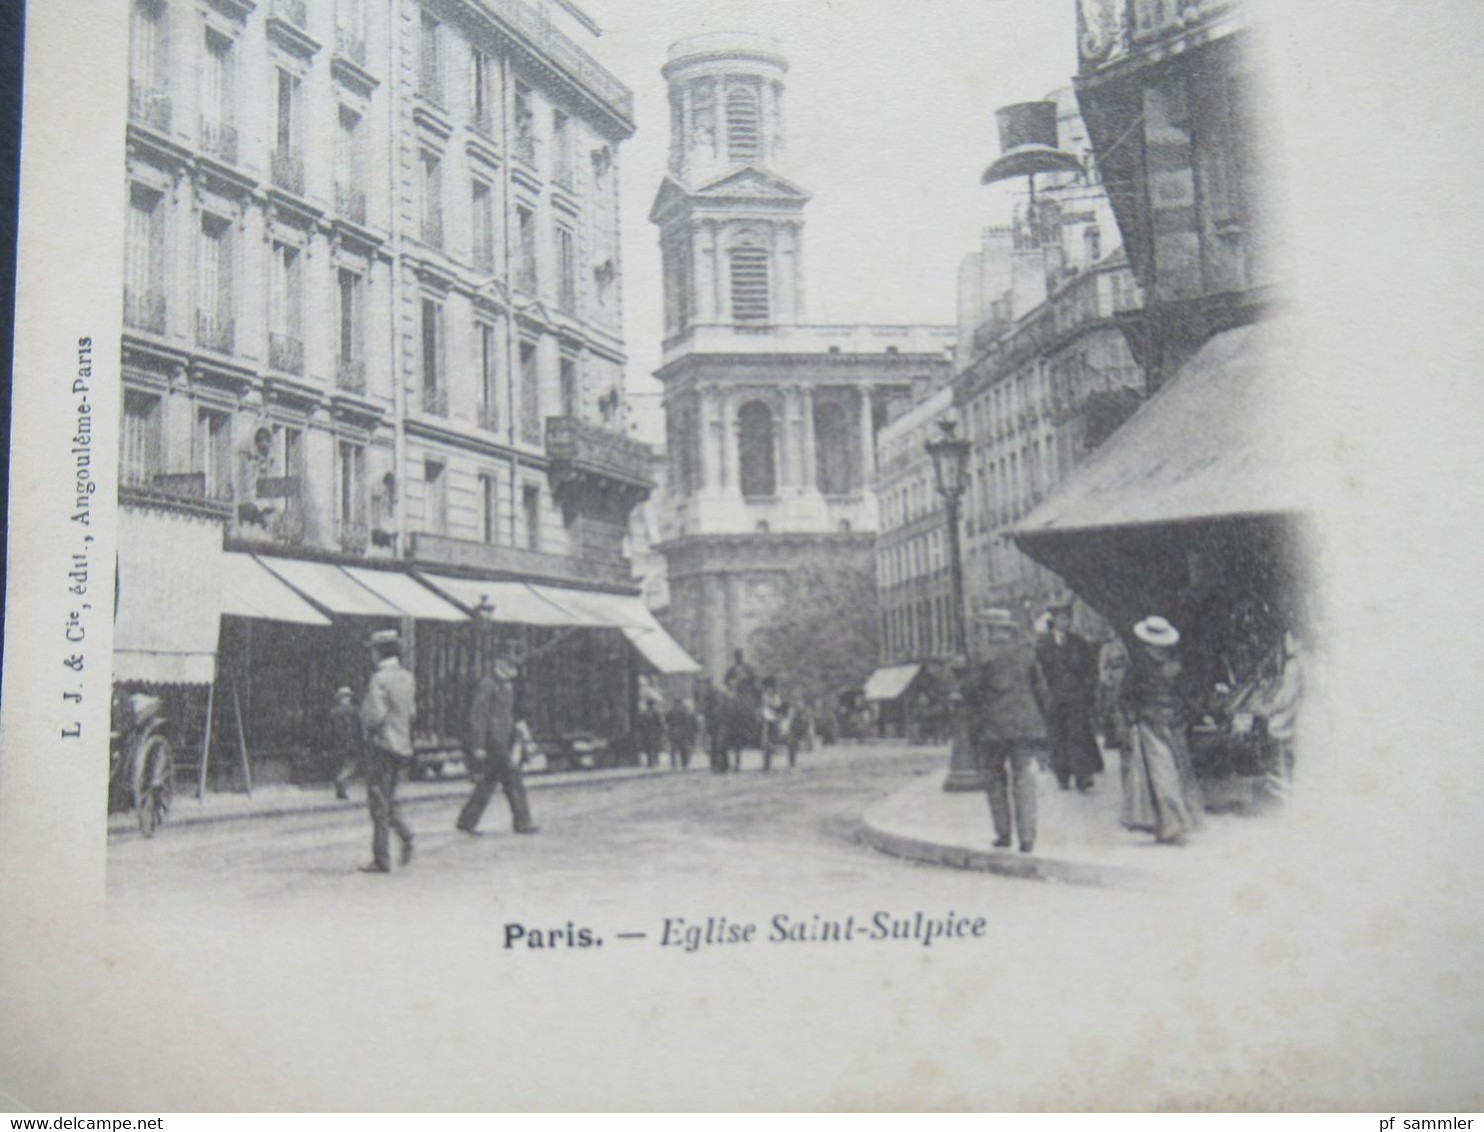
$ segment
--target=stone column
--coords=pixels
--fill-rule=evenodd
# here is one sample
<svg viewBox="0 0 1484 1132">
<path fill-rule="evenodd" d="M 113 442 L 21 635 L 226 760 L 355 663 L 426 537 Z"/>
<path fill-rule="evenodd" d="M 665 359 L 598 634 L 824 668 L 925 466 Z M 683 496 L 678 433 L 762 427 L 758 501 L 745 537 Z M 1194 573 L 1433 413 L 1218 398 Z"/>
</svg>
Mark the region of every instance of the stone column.
<svg viewBox="0 0 1484 1132">
<path fill-rule="evenodd" d="M 698 435 L 693 440 L 697 453 L 697 479 L 693 489 L 693 494 L 705 493 L 715 487 L 716 454 L 712 450 L 712 436 L 710 421 L 712 409 L 710 391 L 698 390 L 696 394 L 695 428 Z"/>
<path fill-rule="evenodd" d="M 801 389 L 803 417 L 803 442 L 804 462 L 803 489 L 811 492 L 817 490 L 817 465 L 816 442 L 814 430 L 814 396 L 812 390 Z"/>
<path fill-rule="evenodd" d="M 866 491 L 874 478 L 875 462 L 874 435 L 872 417 L 871 386 L 859 386 L 860 438 L 861 448 L 859 466 L 859 482 L 854 485 L 857 491 Z"/>
</svg>

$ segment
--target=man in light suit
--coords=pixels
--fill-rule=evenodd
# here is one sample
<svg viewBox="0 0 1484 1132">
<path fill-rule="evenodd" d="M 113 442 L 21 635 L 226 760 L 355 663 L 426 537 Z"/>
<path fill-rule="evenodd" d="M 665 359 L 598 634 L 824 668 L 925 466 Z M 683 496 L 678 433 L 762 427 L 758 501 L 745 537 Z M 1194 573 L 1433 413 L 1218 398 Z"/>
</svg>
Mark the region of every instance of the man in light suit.
<svg viewBox="0 0 1484 1132">
<path fill-rule="evenodd" d="M 366 771 L 368 804 L 373 825 L 372 862 L 362 868 L 362 872 L 387 873 L 391 872 L 390 835 L 394 831 L 400 842 L 400 865 L 409 864 L 413 853 L 413 834 L 399 816 L 394 795 L 399 772 L 413 757 L 412 732 L 415 715 L 416 690 L 414 677 L 401 663 L 401 641 L 396 629 L 373 632 L 370 642 L 376 665 L 361 704 L 360 717 L 367 741 Z"/>
</svg>

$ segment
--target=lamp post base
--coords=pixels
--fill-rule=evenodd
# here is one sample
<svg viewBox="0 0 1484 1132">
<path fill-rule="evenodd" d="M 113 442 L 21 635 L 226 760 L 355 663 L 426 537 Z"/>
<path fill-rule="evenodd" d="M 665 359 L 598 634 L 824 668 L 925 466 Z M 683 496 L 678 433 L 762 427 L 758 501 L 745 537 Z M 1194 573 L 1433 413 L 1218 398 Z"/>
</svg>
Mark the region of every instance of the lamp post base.
<svg viewBox="0 0 1484 1132">
<path fill-rule="evenodd" d="M 972 792 L 988 790 L 987 775 L 980 765 L 973 748 L 965 735 L 960 730 L 955 733 L 951 743 L 949 771 L 943 786 L 944 792 Z"/>
</svg>

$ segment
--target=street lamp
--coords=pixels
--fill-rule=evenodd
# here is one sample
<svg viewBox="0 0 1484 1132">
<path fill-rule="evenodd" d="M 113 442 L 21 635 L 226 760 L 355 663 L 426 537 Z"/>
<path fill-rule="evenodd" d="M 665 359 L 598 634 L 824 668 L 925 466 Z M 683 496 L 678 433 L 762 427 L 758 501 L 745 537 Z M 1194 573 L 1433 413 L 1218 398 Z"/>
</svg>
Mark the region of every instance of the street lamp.
<svg viewBox="0 0 1484 1132">
<path fill-rule="evenodd" d="M 952 590 L 952 621 L 953 651 L 963 664 L 967 663 L 962 565 L 959 531 L 959 503 L 965 489 L 967 466 L 971 443 L 956 434 L 957 422 L 950 417 L 938 421 L 941 437 L 925 443 L 925 450 L 933 461 L 937 489 L 945 502 Z M 985 789 L 985 784 L 966 734 L 966 716 L 961 703 L 955 711 L 949 775 L 945 783 L 945 790 L 957 792 Z"/>
</svg>

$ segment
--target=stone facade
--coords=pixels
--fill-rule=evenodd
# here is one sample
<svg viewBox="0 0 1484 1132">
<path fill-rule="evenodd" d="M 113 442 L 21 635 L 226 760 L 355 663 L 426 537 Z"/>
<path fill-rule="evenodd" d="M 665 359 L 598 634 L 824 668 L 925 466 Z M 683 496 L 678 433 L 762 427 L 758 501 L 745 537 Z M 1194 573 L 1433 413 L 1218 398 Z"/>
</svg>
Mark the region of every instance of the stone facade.
<svg viewBox="0 0 1484 1132">
<path fill-rule="evenodd" d="M 807 561 L 870 561 L 879 516 L 874 488 L 877 432 L 912 389 L 947 377 L 950 327 L 813 325 L 804 322 L 802 232 L 807 193 L 777 171 L 785 149 L 782 109 L 787 63 L 770 40 L 729 33 L 685 39 L 672 47 L 663 72 L 671 87 L 671 161 L 650 215 L 660 230 L 666 297 L 666 337 L 659 379 L 664 385 L 669 463 L 662 526 L 671 600 L 668 626 L 714 678 L 722 674 L 730 657 L 774 611 L 780 578 Z"/>
</svg>

